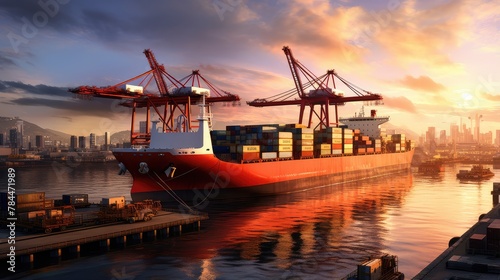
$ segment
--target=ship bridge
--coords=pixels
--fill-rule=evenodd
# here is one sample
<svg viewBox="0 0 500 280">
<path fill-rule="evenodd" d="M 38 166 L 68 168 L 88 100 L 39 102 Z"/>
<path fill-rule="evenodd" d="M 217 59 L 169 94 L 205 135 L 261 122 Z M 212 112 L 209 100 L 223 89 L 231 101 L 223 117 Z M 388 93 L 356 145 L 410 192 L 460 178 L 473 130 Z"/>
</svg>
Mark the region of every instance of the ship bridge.
<svg viewBox="0 0 500 280">
<path fill-rule="evenodd" d="M 380 125 L 389 121 L 389 117 L 385 116 L 377 117 L 376 114 L 376 110 L 371 110 L 370 116 L 364 116 L 364 109 L 362 108 L 359 114 L 349 118 L 340 118 L 339 121 L 344 124 L 350 129 L 358 129 L 365 135 L 375 138 L 380 138 L 381 132 Z"/>
</svg>

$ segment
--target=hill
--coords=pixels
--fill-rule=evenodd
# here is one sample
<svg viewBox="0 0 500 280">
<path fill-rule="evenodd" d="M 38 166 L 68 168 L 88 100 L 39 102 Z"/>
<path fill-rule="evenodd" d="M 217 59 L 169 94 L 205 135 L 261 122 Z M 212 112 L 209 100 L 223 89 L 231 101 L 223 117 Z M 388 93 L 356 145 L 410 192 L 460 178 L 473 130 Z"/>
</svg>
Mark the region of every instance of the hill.
<svg viewBox="0 0 500 280">
<path fill-rule="evenodd" d="M 61 141 L 61 143 L 70 143 L 70 135 L 62 132 L 56 131 L 49 129 L 44 129 L 37 125 L 19 118 L 11 117 L 0 117 L 0 133 L 4 133 L 8 138 L 10 129 L 17 127 L 18 122 L 22 121 L 24 126 L 24 136 L 28 136 L 33 146 L 35 143 L 36 135 L 41 135 L 53 141 Z M 4 137 L 4 141 L 6 140 Z"/>
</svg>

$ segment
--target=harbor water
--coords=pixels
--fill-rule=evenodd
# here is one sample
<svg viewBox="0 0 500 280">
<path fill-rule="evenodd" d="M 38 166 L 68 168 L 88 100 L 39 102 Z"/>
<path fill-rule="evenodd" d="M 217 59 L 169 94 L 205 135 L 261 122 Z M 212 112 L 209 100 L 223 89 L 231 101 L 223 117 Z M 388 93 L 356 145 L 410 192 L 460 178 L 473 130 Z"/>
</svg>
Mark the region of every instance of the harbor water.
<svg viewBox="0 0 500 280">
<path fill-rule="evenodd" d="M 492 182 L 500 181 L 500 170 L 494 170 L 495 178 L 480 182 L 461 182 L 455 178 L 458 169 L 469 169 L 472 165 L 456 164 L 446 166 L 445 172 L 434 176 L 418 174 L 416 170 L 358 182 L 352 182 L 331 186 L 320 186 L 314 189 L 291 194 L 249 199 L 244 201 L 220 201 L 206 200 L 207 207 L 199 210 L 208 212 L 210 219 L 203 222 L 200 231 L 157 241 L 144 243 L 94 256 L 64 261 L 58 265 L 36 269 L 19 274 L 9 274 L 12 278 L 35 279 L 88 279 L 91 272 L 93 279 L 340 279 L 355 269 L 357 264 L 372 256 L 378 256 L 384 253 L 398 255 L 399 269 L 409 280 L 446 249 L 451 238 L 462 234 L 477 221 L 480 214 L 488 212 L 492 207 Z M 72 165 L 59 164 L 31 167 L 16 167 L 16 189 L 17 193 L 45 191 L 48 198 L 60 198 L 63 194 L 88 193 L 90 202 L 99 202 L 103 197 L 124 196 L 130 201 L 131 176 L 118 176 L 117 164 L 105 163 L 84 164 L 76 163 Z M 0 191 L 7 191 L 7 169 L 0 169 Z M 2 228 L 2 240 L 6 239 L 6 231 Z"/>
</svg>

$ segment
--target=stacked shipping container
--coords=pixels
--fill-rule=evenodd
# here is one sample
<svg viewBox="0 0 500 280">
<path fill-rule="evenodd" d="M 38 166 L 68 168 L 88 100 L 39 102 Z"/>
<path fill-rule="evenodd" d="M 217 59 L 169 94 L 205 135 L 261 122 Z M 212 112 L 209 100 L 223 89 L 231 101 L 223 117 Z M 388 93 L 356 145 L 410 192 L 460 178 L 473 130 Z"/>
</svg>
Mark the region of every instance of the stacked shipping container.
<svg viewBox="0 0 500 280">
<path fill-rule="evenodd" d="M 378 138 L 371 138 L 361 134 L 359 129 L 350 129 L 342 127 L 330 127 L 319 131 L 315 131 L 300 124 L 290 124 L 284 125 L 268 124 L 266 125 L 227 126 L 225 130 L 215 130 L 211 132 L 212 141 L 214 153 L 220 160 L 236 162 L 246 162 L 291 159 L 303 159 L 317 157 L 372 154 L 383 152 L 383 142 L 386 142 L 386 152 L 404 152 L 411 143 L 407 143 L 404 134 L 395 134 Z"/>
</svg>

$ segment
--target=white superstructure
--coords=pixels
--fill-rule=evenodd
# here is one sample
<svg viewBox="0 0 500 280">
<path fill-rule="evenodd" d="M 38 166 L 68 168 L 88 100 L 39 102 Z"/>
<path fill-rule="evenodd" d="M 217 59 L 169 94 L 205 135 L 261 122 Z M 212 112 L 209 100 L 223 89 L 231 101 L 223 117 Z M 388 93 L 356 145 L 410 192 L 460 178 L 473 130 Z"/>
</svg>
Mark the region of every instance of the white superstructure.
<svg viewBox="0 0 500 280">
<path fill-rule="evenodd" d="M 371 110 L 370 116 L 364 116 L 364 109 L 362 108 L 359 114 L 349 118 L 340 118 L 338 121 L 348 126 L 349 129 L 358 129 L 365 135 L 375 138 L 379 138 L 381 134 L 381 130 L 380 125 L 389 121 L 389 116 L 379 117 L 376 116 L 376 110 Z"/>
</svg>

